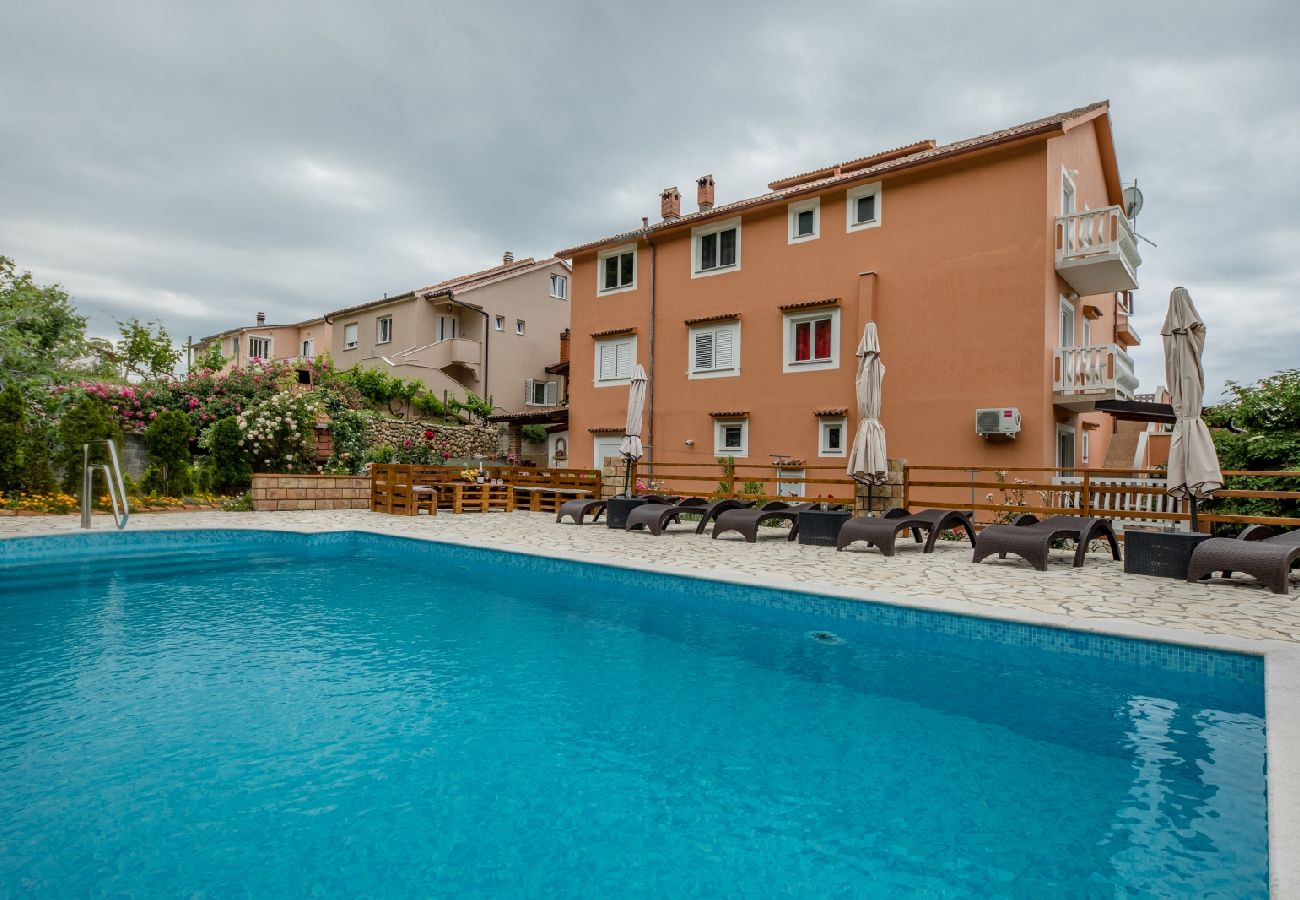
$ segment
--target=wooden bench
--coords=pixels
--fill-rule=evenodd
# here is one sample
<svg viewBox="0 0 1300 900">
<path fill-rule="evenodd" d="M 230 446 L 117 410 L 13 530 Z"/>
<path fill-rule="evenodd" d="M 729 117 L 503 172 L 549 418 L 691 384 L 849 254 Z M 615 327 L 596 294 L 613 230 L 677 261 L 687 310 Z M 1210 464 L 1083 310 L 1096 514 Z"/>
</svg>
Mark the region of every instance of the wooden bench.
<svg viewBox="0 0 1300 900">
<path fill-rule="evenodd" d="M 514 473 L 513 488 L 516 498 L 516 505 L 534 512 L 556 512 L 566 500 L 598 497 L 600 492 L 600 475 L 598 471 L 582 470 L 538 470 L 532 471 L 520 469 Z"/>
</svg>

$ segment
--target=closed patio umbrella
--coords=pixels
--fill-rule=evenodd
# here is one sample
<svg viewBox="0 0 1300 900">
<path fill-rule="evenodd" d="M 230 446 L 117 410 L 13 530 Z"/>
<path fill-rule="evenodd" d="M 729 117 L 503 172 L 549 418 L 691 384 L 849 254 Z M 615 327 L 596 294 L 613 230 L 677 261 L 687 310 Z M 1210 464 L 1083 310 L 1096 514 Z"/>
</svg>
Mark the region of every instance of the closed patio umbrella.
<svg viewBox="0 0 1300 900">
<path fill-rule="evenodd" d="M 642 420 L 647 386 L 647 376 L 643 366 L 637 364 L 629 385 L 628 409 L 624 435 L 618 450 L 625 460 L 625 476 L 624 495 L 629 495 L 630 477 L 630 468 L 632 463 L 640 459 L 643 453 L 643 445 L 641 439 Z"/>
<path fill-rule="evenodd" d="M 870 486 L 888 482 L 885 430 L 880 420 L 882 385 L 885 369 L 880 359 L 880 347 L 875 323 L 869 321 L 857 349 L 858 364 L 856 382 L 856 392 L 859 420 L 848 461 L 847 472 L 854 480 L 868 485 L 868 508 L 871 501 Z"/>
<path fill-rule="evenodd" d="M 1204 388 L 1204 377 L 1201 359 L 1205 340 L 1206 328 L 1185 288 L 1177 287 L 1171 292 L 1169 308 L 1161 331 L 1165 354 L 1166 379 L 1175 416 L 1168 462 L 1168 494 L 1176 498 L 1186 498 L 1190 505 L 1192 530 L 1198 530 L 1197 501 L 1211 496 L 1224 486 L 1215 448 L 1208 429 L 1201 417 Z"/>
</svg>

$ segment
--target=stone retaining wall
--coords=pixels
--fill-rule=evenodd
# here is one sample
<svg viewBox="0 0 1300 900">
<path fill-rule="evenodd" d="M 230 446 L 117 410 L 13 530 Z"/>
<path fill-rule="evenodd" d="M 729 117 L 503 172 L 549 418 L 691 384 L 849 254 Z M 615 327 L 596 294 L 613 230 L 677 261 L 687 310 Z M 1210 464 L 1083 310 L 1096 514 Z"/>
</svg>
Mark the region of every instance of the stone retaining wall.
<svg viewBox="0 0 1300 900">
<path fill-rule="evenodd" d="M 435 432 L 435 440 L 448 449 L 451 457 L 459 459 L 472 459 L 480 457 L 496 457 L 500 453 L 501 443 L 499 432 L 495 428 L 470 425 L 461 427 L 415 421 L 375 418 L 369 427 L 368 446 L 373 447 L 386 444 L 400 449 L 406 440 L 424 441 L 424 431 L 431 430 Z"/>
<path fill-rule="evenodd" d="M 369 509 L 370 479 L 366 476 L 346 476 L 255 474 L 252 480 L 251 494 L 253 509 L 257 511 L 358 509 Z"/>
</svg>

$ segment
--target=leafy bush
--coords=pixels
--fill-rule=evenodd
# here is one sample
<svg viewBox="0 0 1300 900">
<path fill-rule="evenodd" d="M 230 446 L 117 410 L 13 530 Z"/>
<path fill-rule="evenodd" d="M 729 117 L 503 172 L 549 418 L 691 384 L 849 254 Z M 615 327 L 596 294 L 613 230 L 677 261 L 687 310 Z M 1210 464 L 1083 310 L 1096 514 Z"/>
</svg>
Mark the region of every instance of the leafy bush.
<svg viewBox="0 0 1300 900">
<path fill-rule="evenodd" d="M 1206 412 L 1207 423 L 1221 428 L 1212 432 L 1223 470 L 1300 471 L 1300 369 L 1282 370 L 1251 385 L 1227 382 L 1230 400 Z M 1204 507 L 1217 514 L 1300 517 L 1300 501 L 1268 498 L 1227 498 L 1210 500 Z M 1300 478 L 1245 476 L 1226 476 L 1225 489 L 1252 490 L 1300 491 Z M 1234 534 L 1240 526 L 1230 525 L 1224 530 Z M 1230 422 L 1241 433 L 1225 430 Z"/>
<path fill-rule="evenodd" d="M 83 445 L 90 442 L 106 440 L 121 441 L 121 431 L 111 416 L 108 408 L 102 401 L 90 396 L 83 396 L 64 412 L 57 429 L 58 450 L 55 460 L 62 477 L 62 484 L 65 492 L 80 496 L 82 471 Z M 91 462 L 102 462 L 106 457 L 106 451 L 102 444 L 92 447 Z"/>
<path fill-rule="evenodd" d="M 472 421 L 481 424 L 485 423 L 487 418 L 493 414 L 495 407 L 491 397 L 481 398 L 471 391 L 467 391 L 465 400 L 451 399 L 447 405 L 449 410 L 453 413 L 465 412 Z"/>
<path fill-rule="evenodd" d="M 365 461 L 382 464 L 388 464 L 394 462 L 398 453 L 397 448 L 391 445 L 386 444 L 375 446 L 370 448 L 366 454 Z"/>
<path fill-rule="evenodd" d="M 279 393 L 247 410 L 237 417 L 244 444 L 250 455 L 254 472 L 299 473 L 311 471 L 315 455 L 315 436 L 314 427 L 319 410 L 315 398 L 309 394 Z"/>
<path fill-rule="evenodd" d="M 325 466 L 325 472 L 332 474 L 357 474 L 365 461 L 368 431 L 370 420 L 367 415 L 355 410 L 347 409 L 339 409 L 331 414 L 329 429 L 332 440 L 332 453 Z"/>
<path fill-rule="evenodd" d="M 397 376 L 389 376 L 380 371 L 356 367 L 337 374 L 335 380 L 345 385 L 349 385 L 357 390 L 362 398 L 374 408 L 392 410 L 395 402 L 407 407 L 411 406 L 424 389 L 424 384 L 417 379 L 405 380 Z"/>
<path fill-rule="evenodd" d="M 194 491 L 190 442 L 194 436 L 194 428 L 189 416 L 178 410 L 172 410 L 159 415 L 145 430 L 145 440 L 150 464 L 146 473 L 143 486 L 149 492 L 168 497 L 182 497 Z"/>
<path fill-rule="evenodd" d="M 9 384 L 0 394 L 0 492 L 13 492 L 21 487 L 23 466 L 22 455 L 27 418 L 23 394 L 15 384 Z"/>
<path fill-rule="evenodd" d="M 430 418 L 442 418 L 448 415 L 447 407 L 440 398 L 427 391 L 422 391 L 416 394 L 412 402 L 414 408 L 420 415 Z"/>
<path fill-rule="evenodd" d="M 22 466 L 20 482 L 23 491 L 34 494 L 47 494 L 54 490 L 55 480 L 50 465 L 49 439 L 46 427 L 38 422 L 30 422 L 25 430 L 22 448 Z"/>
<path fill-rule="evenodd" d="M 531 424 L 522 426 L 521 430 L 523 438 L 532 443 L 546 443 L 548 439 L 548 433 L 544 425 Z"/>
<path fill-rule="evenodd" d="M 200 437 L 199 445 L 208 451 L 206 470 L 208 481 L 208 489 L 223 494 L 245 489 L 250 485 L 252 470 L 249 451 L 245 447 L 238 420 L 235 416 L 227 416 L 209 427 Z"/>
</svg>

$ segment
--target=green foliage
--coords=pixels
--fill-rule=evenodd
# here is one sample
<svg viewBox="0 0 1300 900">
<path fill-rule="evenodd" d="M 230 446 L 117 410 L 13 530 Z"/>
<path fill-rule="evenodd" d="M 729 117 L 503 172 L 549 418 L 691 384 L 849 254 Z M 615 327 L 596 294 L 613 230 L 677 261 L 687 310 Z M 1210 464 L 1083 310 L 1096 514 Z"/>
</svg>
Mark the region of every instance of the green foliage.
<svg viewBox="0 0 1300 900">
<path fill-rule="evenodd" d="M 544 425 L 531 424 L 522 426 L 521 430 L 523 438 L 532 443 L 545 444 L 548 439 L 548 433 Z"/>
<path fill-rule="evenodd" d="M 350 409 L 341 409 L 331 414 L 329 428 L 332 440 L 332 453 L 325 466 L 325 471 L 330 474 L 358 474 L 365 461 L 370 418 L 366 414 Z"/>
<path fill-rule="evenodd" d="M 382 464 L 388 464 L 394 462 L 398 452 L 397 448 L 388 444 L 382 444 L 370 448 L 367 452 L 364 461 Z"/>
<path fill-rule="evenodd" d="M 452 399 L 447 403 L 449 411 L 455 414 L 462 412 L 466 413 L 473 422 L 480 424 L 485 424 L 488 417 L 496 410 L 491 397 L 480 398 L 473 391 L 467 391 L 465 400 Z"/>
<path fill-rule="evenodd" d="M 160 414 L 145 430 L 145 439 L 150 464 L 144 479 L 144 488 L 149 492 L 168 497 L 181 497 L 194 492 L 190 441 L 194 436 L 194 428 L 189 417 L 177 409 Z"/>
<path fill-rule="evenodd" d="M 448 412 L 447 406 L 433 393 L 426 391 L 420 391 L 414 396 L 412 404 L 414 408 L 421 416 L 429 418 L 442 418 L 447 416 Z"/>
<path fill-rule="evenodd" d="M 0 391 L 0 492 L 12 492 L 21 488 L 22 474 L 22 455 L 27 416 L 23 395 L 16 384 L 10 384 Z"/>
<path fill-rule="evenodd" d="M 224 501 L 221 505 L 222 511 L 251 511 L 253 508 L 251 496 L 251 492 L 247 491 L 237 496 L 232 497 Z"/>
<path fill-rule="evenodd" d="M 115 347 L 117 361 L 121 367 L 124 378 L 133 374 L 143 377 L 158 377 L 172 374 L 182 354 L 175 346 L 161 322 L 151 321 L 144 324 L 134 317 L 124 322 L 116 322 L 121 336 Z"/>
<path fill-rule="evenodd" d="M 86 351 L 85 331 L 86 319 L 78 313 L 64 290 L 57 285 L 41 286 L 35 283 L 30 272 L 19 273 L 11 259 L 0 256 L 0 385 L 16 384 L 30 397 L 36 389 L 58 383 Z"/>
<path fill-rule="evenodd" d="M 192 370 L 205 370 L 216 371 L 221 369 L 228 360 L 221 352 L 220 342 L 212 342 L 205 351 L 197 355 L 194 360 Z"/>
<path fill-rule="evenodd" d="M 1228 382 L 1229 400 L 1206 412 L 1207 423 L 1222 429 L 1212 431 L 1222 470 L 1300 471 L 1300 369 L 1282 370 L 1251 385 Z M 1265 498 L 1223 498 L 1210 501 L 1204 505 L 1207 510 L 1218 514 L 1300 517 L 1300 501 Z M 1226 476 L 1225 489 L 1300 491 L 1300 478 L 1245 476 Z M 1229 421 L 1244 433 L 1234 433 L 1225 429 Z M 1232 526 L 1227 530 L 1235 532 L 1238 527 Z"/>
<path fill-rule="evenodd" d="M 374 408 L 392 411 L 394 402 L 409 407 L 424 388 L 423 383 L 417 379 L 405 380 L 396 376 L 389 376 L 377 370 L 357 367 L 338 373 L 334 376 L 337 381 L 355 388 L 364 400 Z"/>
<path fill-rule="evenodd" d="M 210 490 L 223 494 L 247 488 L 251 481 L 252 468 L 248 452 L 244 447 L 242 434 L 237 417 L 229 416 L 218 421 L 204 431 L 199 440 L 200 446 L 208 451 L 206 470 L 208 477 Z"/>
<path fill-rule="evenodd" d="M 249 451 L 254 472 L 299 473 L 312 471 L 315 459 L 315 424 L 319 409 L 316 398 L 309 394 L 284 393 L 276 394 L 239 415 L 238 422 L 245 448 Z"/>
<path fill-rule="evenodd" d="M 55 481 L 50 465 L 49 439 L 46 428 L 38 422 L 30 422 L 25 430 L 22 453 L 21 488 L 29 494 L 44 494 L 54 490 Z"/>
<path fill-rule="evenodd" d="M 65 492 L 80 496 L 84 444 L 94 441 L 111 440 L 121 443 L 121 433 L 106 404 L 98 399 L 90 396 L 83 396 L 65 411 L 57 427 L 57 445 L 56 464 L 62 476 L 62 484 Z M 91 447 L 91 462 L 102 462 L 106 457 L 106 451 L 102 445 Z"/>
<path fill-rule="evenodd" d="M 738 494 L 755 496 L 764 494 L 764 486 L 762 482 L 756 481 L 745 481 Z"/>
</svg>

